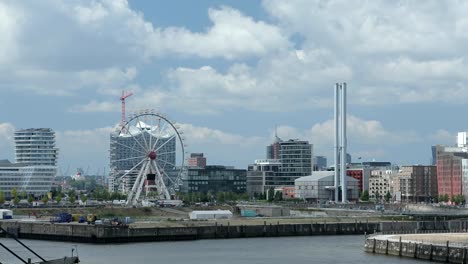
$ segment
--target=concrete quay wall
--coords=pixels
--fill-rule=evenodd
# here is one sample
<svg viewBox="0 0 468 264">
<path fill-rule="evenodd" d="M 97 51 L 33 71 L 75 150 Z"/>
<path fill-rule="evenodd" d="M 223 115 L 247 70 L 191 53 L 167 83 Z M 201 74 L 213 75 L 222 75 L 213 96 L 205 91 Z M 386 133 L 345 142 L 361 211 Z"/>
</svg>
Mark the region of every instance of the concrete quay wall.
<svg viewBox="0 0 468 264">
<path fill-rule="evenodd" d="M 331 223 L 289 224 L 238 225 L 223 225 L 215 223 L 209 226 L 171 227 L 149 228 L 135 228 L 135 227 L 95 225 L 58 223 L 41 223 L 14 221 L 0 221 L 0 226 L 9 232 L 15 234 L 20 238 L 83 242 L 100 243 L 113 243 L 155 241 L 210 239 L 261 237 L 325 235 L 346 235 L 371 233 L 379 228 L 379 223 Z"/>
<path fill-rule="evenodd" d="M 437 262 L 454 263 L 468 263 L 468 248 L 457 245 L 453 247 L 448 241 L 445 245 L 433 244 L 426 242 L 418 242 L 402 240 L 401 237 L 396 241 L 388 236 L 378 236 L 367 238 L 365 242 L 364 249 L 367 253 L 372 253 L 389 255 L 419 259 Z"/>
<path fill-rule="evenodd" d="M 335 235 L 370 234 L 376 232 L 385 232 L 390 233 L 399 232 L 403 233 L 424 232 L 433 230 L 456 231 L 466 227 L 465 223 L 450 221 L 434 223 L 424 222 L 365 222 L 343 223 L 277 224 L 250 225 L 223 225 L 215 222 L 208 226 L 165 227 L 151 228 L 140 228 L 132 226 L 116 226 L 57 223 L 27 222 L 9 220 L 0 222 L 0 226 L 21 238 L 70 241 L 98 243 L 105 243 L 114 242 L 118 243 L 129 242 L 182 240 L 236 238 L 290 236 Z"/>
</svg>

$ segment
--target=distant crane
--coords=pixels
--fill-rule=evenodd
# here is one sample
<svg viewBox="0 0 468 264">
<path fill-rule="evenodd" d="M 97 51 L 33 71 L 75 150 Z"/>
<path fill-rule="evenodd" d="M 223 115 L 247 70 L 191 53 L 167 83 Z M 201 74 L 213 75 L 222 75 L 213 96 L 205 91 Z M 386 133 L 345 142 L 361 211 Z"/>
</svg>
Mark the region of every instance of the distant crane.
<svg viewBox="0 0 468 264">
<path fill-rule="evenodd" d="M 122 114 L 121 119 L 121 128 L 123 129 L 125 126 L 126 121 L 125 110 L 125 99 L 134 94 L 130 92 L 128 92 L 122 91 L 122 97 L 121 95 L 120 99 L 122 103 L 122 107 L 121 114 Z"/>
</svg>

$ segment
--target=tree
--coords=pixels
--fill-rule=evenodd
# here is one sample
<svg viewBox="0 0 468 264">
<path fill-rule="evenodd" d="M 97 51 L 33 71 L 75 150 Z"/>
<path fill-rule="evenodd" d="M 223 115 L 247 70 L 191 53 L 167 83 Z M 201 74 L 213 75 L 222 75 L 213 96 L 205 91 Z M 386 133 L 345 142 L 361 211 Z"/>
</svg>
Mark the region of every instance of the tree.
<svg viewBox="0 0 468 264">
<path fill-rule="evenodd" d="M 274 197 L 274 201 L 282 201 L 283 199 L 282 195 L 283 196 L 281 191 L 279 191 L 275 193 Z"/>
<path fill-rule="evenodd" d="M 275 188 L 271 187 L 267 190 L 267 195 L 266 199 L 268 202 L 272 202 L 274 198 L 274 189 Z"/>
<path fill-rule="evenodd" d="M 76 197 L 75 190 L 71 189 L 72 190 L 69 190 L 68 194 L 69 198 L 69 202 L 73 204 L 75 203 L 76 199 Z"/>
<path fill-rule="evenodd" d="M 250 199 L 250 197 L 248 193 L 244 193 L 240 195 L 240 199 L 244 201 L 249 201 Z"/>
<path fill-rule="evenodd" d="M 362 201 L 369 201 L 369 194 L 368 190 L 364 190 L 360 198 Z"/>
<path fill-rule="evenodd" d="M 5 195 L 3 191 L 0 191 L 0 205 L 3 205 L 5 202 Z"/>
<path fill-rule="evenodd" d="M 13 188 L 11 192 L 12 193 L 13 201 L 14 205 L 18 205 L 20 201 L 20 197 L 19 199 L 18 194 L 17 188 Z"/>
<path fill-rule="evenodd" d="M 381 196 L 379 192 L 377 190 L 375 193 L 375 198 L 376 202 L 379 202 L 381 198 Z"/>
<path fill-rule="evenodd" d="M 12 198 L 14 198 L 18 196 L 18 192 L 16 187 L 11 190 L 11 194 Z"/>
<path fill-rule="evenodd" d="M 20 201 L 20 200 L 19 196 L 15 196 L 17 197 L 14 197 L 13 201 L 14 205 L 18 205 Z"/>
<path fill-rule="evenodd" d="M 444 202 L 448 202 L 449 201 L 449 197 L 448 194 L 444 194 L 443 196 L 443 200 Z"/>
<path fill-rule="evenodd" d="M 87 200 L 87 196 L 86 195 L 82 193 L 80 197 L 80 201 L 81 200 L 83 204 L 85 204 Z"/>
<path fill-rule="evenodd" d="M 60 193 L 59 192 L 55 198 L 55 201 L 59 204 L 61 202 L 62 198 L 62 194 Z"/>
<path fill-rule="evenodd" d="M 224 192 L 218 192 L 216 195 L 216 199 L 218 203 L 224 203 L 225 201 L 225 196 Z"/>
<path fill-rule="evenodd" d="M 30 194 L 28 197 L 28 203 L 31 204 L 34 200 L 33 196 Z"/>
<path fill-rule="evenodd" d="M 200 201 L 203 202 L 208 202 L 208 197 L 206 193 L 202 192 L 201 194 L 200 192 Z"/>
<path fill-rule="evenodd" d="M 48 195 L 44 195 L 42 198 L 42 200 L 45 206 L 47 204 L 49 200 Z"/>
<path fill-rule="evenodd" d="M 391 193 L 388 191 L 387 192 L 385 196 L 385 199 L 388 203 L 392 197 Z"/>
<path fill-rule="evenodd" d="M 27 197 L 26 191 L 24 190 L 23 190 L 20 195 L 21 199 L 26 199 Z"/>
<path fill-rule="evenodd" d="M 464 195 L 458 194 L 460 195 L 454 195 L 451 200 L 454 203 L 458 205 L 464 203 L 465 199 Z"/>
</svg>

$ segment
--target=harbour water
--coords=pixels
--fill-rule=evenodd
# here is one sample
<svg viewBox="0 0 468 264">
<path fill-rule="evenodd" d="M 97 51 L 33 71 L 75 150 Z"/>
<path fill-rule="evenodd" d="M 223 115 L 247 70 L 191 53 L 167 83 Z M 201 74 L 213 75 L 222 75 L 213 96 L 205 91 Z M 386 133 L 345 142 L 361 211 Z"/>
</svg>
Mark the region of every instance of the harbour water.
<svg viewBox="0 0 468 264">
<path fill-rule="evenodd" d="M 82 264 L 122 264 L 159 263 L 184 264 L 193 263 L 216 264 L 223 263 L 248 264 L 253 263 L 264 264 L 309 263 L 377 263 L 383 264 L 390 263 L 426 263 L 428 262 L 390 256 L 368 254 L 363 251 L 364 236 L 318 236 L 296 237 L 207 240 L 186 241 L 178 242 L 159 242 L 100 245 L 31 240 L 21 240 L 46 259 L 58 258 L 71 254 L 71 249 L 76 245 Z M 0 242 L 19 252 L 20 256 L 29 257 L 37 261 L 38 259 L 17 244 L 14 240 L 1 238 Z M 10 264 L 21 263 L 0 247 L 0 263 L 6 263 Z"/>
</svg>

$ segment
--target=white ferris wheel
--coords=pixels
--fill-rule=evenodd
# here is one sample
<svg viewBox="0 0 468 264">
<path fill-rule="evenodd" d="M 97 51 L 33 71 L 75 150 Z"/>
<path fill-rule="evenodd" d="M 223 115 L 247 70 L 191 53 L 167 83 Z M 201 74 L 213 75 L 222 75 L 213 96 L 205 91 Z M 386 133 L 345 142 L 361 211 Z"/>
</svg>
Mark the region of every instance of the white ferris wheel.
<svg viewBox="0 0 468 264">
<path fill-rule="evenodd" d="M 120 156 L 113 160 L 114 163 L 122 163 L 131 164 L 132 168 L 126 171 L 120 178 L 121 183 L 123 179 L 130 178 L 135 179 L 131 188 L 127 193 L 127 199 L 126 204 L 132 206 L 141 204 L 145 199 L 142 194 L 157 193 L 157 199 L 168 200 L 173 199 L 176 190 L 180 187 L 182 176 L 186 169 L 185 162 L 185 148 L 181 132 L 175 123 L 170 121 L 167 117 L 160 113 L 145 111 L 145 112 L 134 114 L 119 131 L 117 138 L 114 142 L 122 151 Z"/>
</svg>

